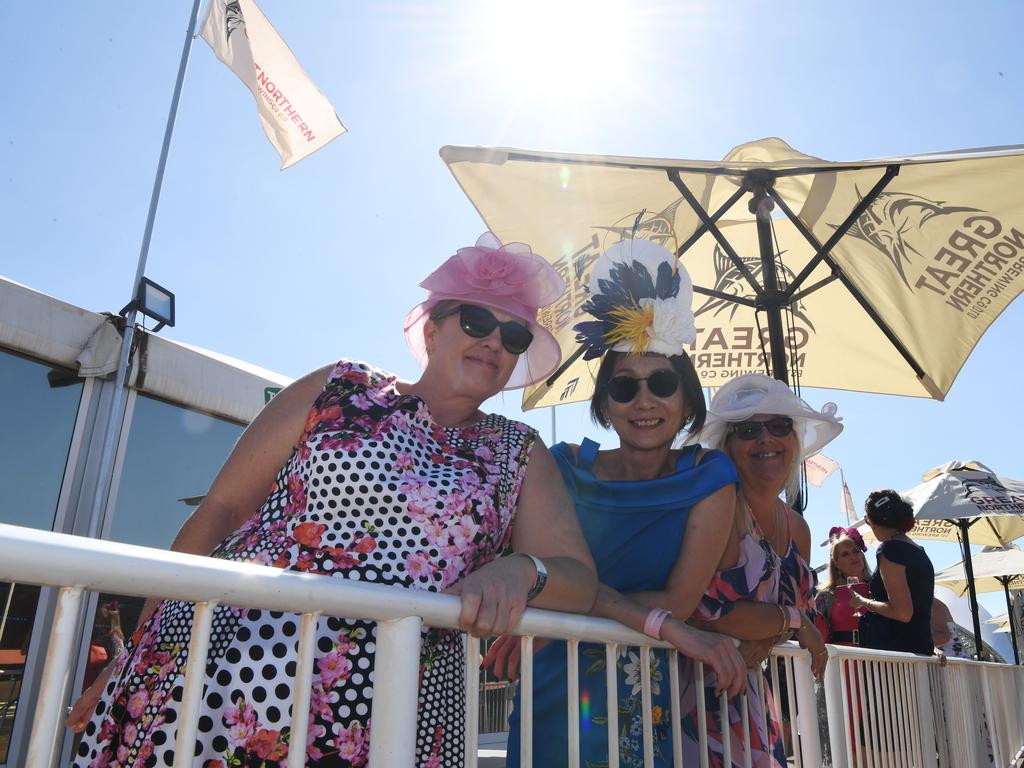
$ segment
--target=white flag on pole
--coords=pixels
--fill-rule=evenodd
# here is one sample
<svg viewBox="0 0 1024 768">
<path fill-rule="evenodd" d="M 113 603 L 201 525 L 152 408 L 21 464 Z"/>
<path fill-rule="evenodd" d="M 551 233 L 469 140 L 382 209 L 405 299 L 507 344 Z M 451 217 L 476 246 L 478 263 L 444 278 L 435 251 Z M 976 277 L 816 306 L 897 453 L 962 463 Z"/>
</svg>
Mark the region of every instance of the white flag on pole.
<svg viewBox="0 0 1024 768">
<path fill-rule="evenodd" d="M 216 56 L 238 76 L 254 95 L 264 132 L 282 158 L 282 170 L 289 167 L 326 144 L 346 131 L 330 103 L 316 87 L 277 32 L 252 0 L 211 0 L 199 35 L 213 48 Z"/>
<path fill-rule="evenodd" d="M 851 492 L 844 479 L 843 484 L 841 502 L 841 509 L 846 518 L 848 525 L 852 525 L 857 519 L 857 515 L 855 510 Z"/>
<path fill-rule="evenodd" d="M 834 460 L 821 453 L 818 453 L 806 459 L 804 463 L 807 480 L 816 487 L 821 487 L 825 479 L 837 470 L 838 470 L 840 465 Z"/>
</svg>

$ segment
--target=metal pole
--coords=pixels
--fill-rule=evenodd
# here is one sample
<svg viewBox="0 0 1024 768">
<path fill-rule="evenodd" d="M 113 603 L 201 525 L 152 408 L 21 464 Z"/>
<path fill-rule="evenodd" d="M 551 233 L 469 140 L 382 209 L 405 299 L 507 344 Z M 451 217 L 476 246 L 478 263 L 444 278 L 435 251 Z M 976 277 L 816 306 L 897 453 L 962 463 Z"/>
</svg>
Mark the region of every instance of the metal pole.
<svg viewBox="0 0 1024 768">
<path fill-rule="evenodd" d="M 109 416 L 103 442 L 96 489 L 89 521 L 88 536 L 95 538 L 99 535 L 100 522 L 107 500 L 116 448 L 123 422 L 126 383 L 128 378 L 129 359 L 134 337 L 137 310 L 133 308 L 127 314 L 117 369 L 115 375 Z M 188 28 L 186 33 L 159 160 L 131 295 L 133 299 L 137 296 L 140 283 L 144 274 L 172 135 L 198 16 L 201 0 L 194 0 Z"/>
<path fill-rule="evenodd" d="M 769 176 L 764 177 L 751 173 L 751 184 L 753 195 L 749 205 L 750 211 L 755 214 L 760 257 L 762 266 L 763 295 L 759 308 L 766 310 L 769 332 L 772 376 L 788 385 L 788 367 L 781 310 L 784 292 L 779 290 L 771 225 L 771 212 L 775 206 L 767 190 L 774 180 Z"/>
<path fill-rule="evenodd" d="M 1003 586 L 1006 603 L 1011 634 L 1011 641 L 1013 652 L 1015 666 L 1020 664 L 1016 623 L 1016 618 L 1014 615 L 1013 605 L 1011 599 L 1008 585 L 1012 577 L 997 577 L 997 579 Z"/>
<path fill-rule="evenodd" d="M 555 407 L 551 405 L 551 443 L 552 447 L 556 442 L 557 440 L 556 423 L 556 414 Z"/>
<path fill-rule="evenodd" d="M 985 660 L 985 655 L 983 649 L 983 643 L 980 626 L 979 609 L 977 600 L 973 569 L 970 550 L 969 529 L 972 521 L 961 518 L 955 521 L 961 531 L 963 546 L 965 571 L 968 583 L 969 598 L 976 644 L 976 655 L 979 660 Z"/>
</svg>

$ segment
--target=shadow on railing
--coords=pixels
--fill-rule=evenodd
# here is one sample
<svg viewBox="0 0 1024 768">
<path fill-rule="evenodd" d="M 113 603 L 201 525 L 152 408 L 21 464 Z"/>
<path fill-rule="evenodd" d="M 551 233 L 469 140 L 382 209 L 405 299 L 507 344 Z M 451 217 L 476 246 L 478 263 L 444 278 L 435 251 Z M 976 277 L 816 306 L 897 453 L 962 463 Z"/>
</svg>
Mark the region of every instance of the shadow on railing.
<svg viewBox="0 0 1024 768">
<path fill-rule="evenodd" d="M 10 526 L 0 525 L 0 579 L 56 587 L 59 593 L 24 764 L 29 768 L 51 768 L 63 730 L 62 717 L 69 696 L 70 672 L 81 645 L 80 618 L 85 594 L 92 591 L 183 600 L 196 603 L 190 654 L 206 657 L 213 609 L 220 604 L 302 614 L 292 705 L 291 743 L 305 744 L 318 618 L 326 615 L 377 621 L 372 736 L 368 761 L 376 768 L 405 767 L 414 765 L 421 626 L 455 628 L 459 611 L 457 597 L 325 577 Z M 807 652 L 791 644 L 775 648 L 770 666 L 771 683 L 745 694 L 782 714 L 786 750 L 795 766 L 814 768 L 823 765 L 819 725 L 826 716 L 835 766 L 951 766 L 988 764 L 975 759 L 991 746 L 996 765 L 1008 765 L 1021 748 L 1024 683 L 1020 667 L 952 661 L 945 669 L 929 658 L 834 647 L 825 684 L 828 717 L 818 709 Z M 532 638 L 539 637 L 568 640 L 570 674 L 575 668 L 580 641 L 603 643 L 613 654 L 618 646 L 669 647 L 611 621 L 530 608 L 517 628 L 525 645 L 522 661 L 522 751 L 524 768 L 532 751 Z M 478 733 L 503 726 L 508 714 L 509 689 L 482 682 L 479 665 L 469 662 L 466 671 L 466 766 L 477 765 Z M 195 738 L 204 665 L 188 663 L 176 742 L 178 765 L 189 765 Z M 568 766 L 579 766 L 579 709 L 570 712 Z M 640 653 L 642 698 L 650 702 L 650 653 Z M 674 766 L 682 765 L 679 711 L 671 723 Z M 669 651 L 669 683 L 677 701 L 680 688 L 678 654 Z M 743 754 L 725 756 L 725 764 L 751 765 L 749 737 L 741 746 Z M 613 723 L 609 723 L 610 767 L 618 766 L 618 737 Z M 642 727 L 645 753 L 651 755 L 652 716 L 645 710 Z M 466 659 L 480 659 L 481 640 L 468 637 Z M 698 698 L 699 743 L 707 744 L 702 697 Z M 618 695 L 614 675 L 609 676 L 609 712 L 616 711 Z M 568 701 L 580 701 L 577 676 L 569 674 Z M 296 768 L 306 762 L 303 750 L 290 752 L 287 765 Z M 725 696 L 718 701 L 725 715 Z M 748 708 L 741 706 L 745 726 Z"/>
</svg>

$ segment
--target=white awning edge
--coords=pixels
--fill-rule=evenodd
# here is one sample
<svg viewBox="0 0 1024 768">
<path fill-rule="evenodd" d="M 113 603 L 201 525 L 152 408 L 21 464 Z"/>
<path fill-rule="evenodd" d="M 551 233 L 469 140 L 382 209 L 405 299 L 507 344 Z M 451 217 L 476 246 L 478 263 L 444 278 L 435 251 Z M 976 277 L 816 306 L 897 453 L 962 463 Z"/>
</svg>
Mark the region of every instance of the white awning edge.
<svg viewBox="0 0 1024 768">
<path fill-rule="evenodd" d="M 266 402 L 268 388 L 280 389 L 292 381 L 287 377 L 224 355 L 146 333 L 143 361 L 137 351 L 131 384 L 142 392 L 221 417 L 246 423 L 252 420 Z M 47 295 L 0 275 L 0 348 L 25 355 L 44 363 L 77 371 L 83 376 L 103 376 L 115 371 L 120 344 L 120 335 L 105 315 L 89 311 Z"/>
</svg>

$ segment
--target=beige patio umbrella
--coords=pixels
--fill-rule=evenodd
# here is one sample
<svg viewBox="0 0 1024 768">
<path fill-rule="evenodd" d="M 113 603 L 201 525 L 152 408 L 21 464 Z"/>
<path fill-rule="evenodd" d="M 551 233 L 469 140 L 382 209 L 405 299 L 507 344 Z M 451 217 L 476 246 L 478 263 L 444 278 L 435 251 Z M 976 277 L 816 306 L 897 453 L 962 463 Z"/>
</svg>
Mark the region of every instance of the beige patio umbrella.
<svg viewBox="0 0 1024 768">
<path fill-rule="evenodd" d="M 740 373 L 769 370 L 778 378 L 807 386 L 943 398 L 979 337 L 1024 287 L 1024 146 L 1015 146 L 851 162 L 829 162 L 797 152 L 780 139 L 764 139 L 735 148 L 720 162 L 568 154 L 473 147 L 443 146 L 441 156 L 488 226 L 504 241 L 522 240 L 549 259 L 570 285 L 564 299 L 544 311 L 540 320 L 558 337 L 568 363 L 554 376 L 524 392 L 524 409 L 588 399 L 596 364 L 577 359 L 573 325 L 581 320 L 591 263 L 610 245 L 626 237 L 649 238 L 677 251 L 693 279 L 698 338 L 689 351 L 705 386 L 718 386 Z"/>
<path fill-rule="evenodd" d="M 997 625 L 994 631 L 996 633 L 1010 633 L 1009 618 L 1009 613 L 1005 614 L 1001 614 L 986 620 L 986 623 Z"/>
<path fill-rule="evenodd" d="M 1007 617 L 1013 613 L 1013 608 L 1010 591 L 1024 589 L 1024 554 L 1015 545 L 1004 548 L 991 548 L 971 556 L 971 565 L 973 572 L 973 586 L 976 593 L 1003 591 L 1008 611 Z M 965 566 L 966 560 L 948 566 L 935 574 L 935 582 L 951 589 L 961 596 L 968 591 L 970 584 L 967 577 Z M 1007 619 L 1014 655 L 1015 664 L 1019 664 L 1018 639 L 1015 625 Z"/>
</svg>

